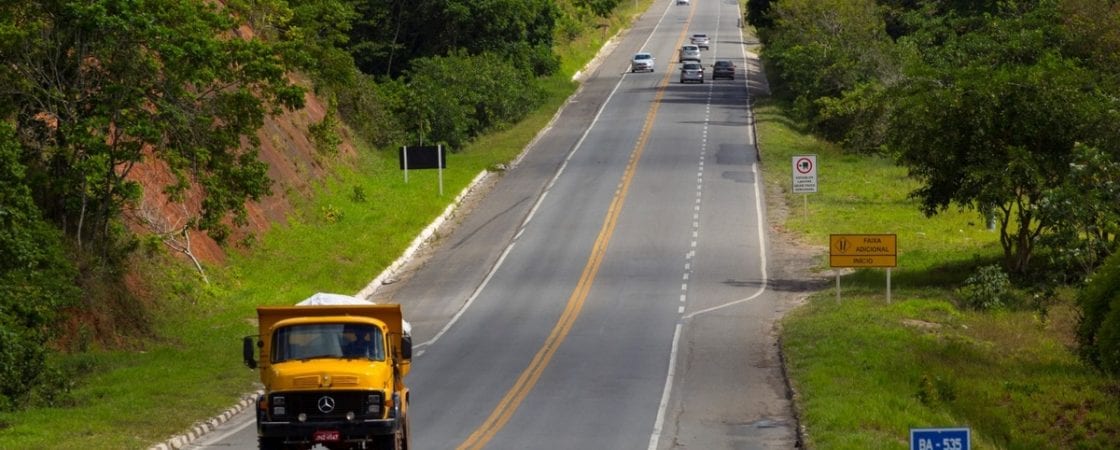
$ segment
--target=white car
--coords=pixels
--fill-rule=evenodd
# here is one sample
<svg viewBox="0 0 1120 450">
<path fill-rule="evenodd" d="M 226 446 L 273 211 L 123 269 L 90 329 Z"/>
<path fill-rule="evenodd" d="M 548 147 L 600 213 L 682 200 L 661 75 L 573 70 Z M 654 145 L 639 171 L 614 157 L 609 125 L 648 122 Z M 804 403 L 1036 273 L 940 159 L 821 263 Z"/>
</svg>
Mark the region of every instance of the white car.
<svg viewBox="0 0 1120 450">
<path fill-rule="evenodd" d="M 653 72 L 654 70 L 655 58 L 650 53 L 644 52 L 634 53 L 631 64 L 631 72 L 646 71 Z"/>
<path fill-rule="evenodd" d="M 676 0 L 676 4 L 679 5 L 690 5 L 690 0 Z"/>
</svg>

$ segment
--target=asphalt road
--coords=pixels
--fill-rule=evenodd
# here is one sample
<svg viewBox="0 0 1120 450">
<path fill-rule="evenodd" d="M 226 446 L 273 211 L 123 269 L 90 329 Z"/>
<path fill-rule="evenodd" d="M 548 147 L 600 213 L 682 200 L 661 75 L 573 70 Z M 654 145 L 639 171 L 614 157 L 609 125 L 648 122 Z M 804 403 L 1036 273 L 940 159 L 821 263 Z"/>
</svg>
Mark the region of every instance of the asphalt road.
<svg viewBox="0 0 1120 450">
<path fill-rule="evenodd" d="M 417 353 L 410 376 L 413 449 L 466 448 L 521 449 L 666 449 L 774 449 L 795 447 L 795 430 L 774 346 L 773 323 L 784 309 L 780 296 L 768 289 L 768 237 L 748 92 L 759 65 L 746 54 L 737 0 L 694 0 L 690 6 L 658 0 L 616 44 L 553 123 L 515 167 L 502 175 L 422 260 L 396 282 L 374 292 L 374 301 L 400 303 L 412 324 Z M 709 72 L 703 84 L 679 84 L 676 50 L 695 31 L 711 35 L 711 49 L 701 52 Z M 240 415 L 187 448 L 256 448 L 252 413 Z M 628 73 L 630 55 L 639 50 L 651 52 L 657 58 L 655 73 Z M 733 60 L 737 67 L 736 80 L 711 81 L 710 65 L 716 58 Z"/>
</svg>

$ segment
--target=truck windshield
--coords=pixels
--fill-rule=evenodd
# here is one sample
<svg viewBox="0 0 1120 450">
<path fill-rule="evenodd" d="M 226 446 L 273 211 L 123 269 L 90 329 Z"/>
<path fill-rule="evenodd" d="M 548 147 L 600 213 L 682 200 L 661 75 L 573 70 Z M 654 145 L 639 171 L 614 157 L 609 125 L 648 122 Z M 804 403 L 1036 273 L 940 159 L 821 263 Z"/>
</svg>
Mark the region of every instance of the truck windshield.
<svg viewBox="0 0 1120 450">
<path fill-rule="evenodd" d="M 271 362 L 276 363 L 292 360 L 303 360 L 317 358 L 335 358 L 362 359 L 383 361 L 385 357 L 385 345 L 382 332 L 379 328 L 371 325 L 357 324 L 327 323 L 329 324 L 317 324 L 297 325 L 280 328 L 273 333 Z"/>
</svg>

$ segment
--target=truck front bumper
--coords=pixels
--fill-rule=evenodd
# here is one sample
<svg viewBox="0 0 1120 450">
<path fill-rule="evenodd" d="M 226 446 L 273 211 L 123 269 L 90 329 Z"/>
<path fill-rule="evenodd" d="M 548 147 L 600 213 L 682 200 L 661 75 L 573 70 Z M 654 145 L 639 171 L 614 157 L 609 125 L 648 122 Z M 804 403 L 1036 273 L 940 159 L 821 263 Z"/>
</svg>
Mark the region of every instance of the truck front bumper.
<svg viewBox="0 0 1120 450">
<path fill-rule="evenodd" d="M 338 431 L 341 441 L 348 441 L 365 440 L 373 436 L 381 436 L 393 434 L 400 428 L 399 421 L 393 417 L 389 419 L 371 419 L 355 421 L 331 421 L 309 422 L 287 421 L 258 421 L 258 435 L 267 438 L 282 438 L 288 442 L 311 442 L 316 432 L 329 430 Z"/>
</svg>

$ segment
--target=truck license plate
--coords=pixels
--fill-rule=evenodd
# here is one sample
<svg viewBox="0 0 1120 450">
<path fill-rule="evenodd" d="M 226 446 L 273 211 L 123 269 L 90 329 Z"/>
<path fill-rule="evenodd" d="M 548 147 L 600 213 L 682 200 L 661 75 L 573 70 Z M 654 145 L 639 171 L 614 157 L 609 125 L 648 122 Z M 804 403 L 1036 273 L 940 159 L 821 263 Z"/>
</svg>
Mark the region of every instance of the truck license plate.
<svg viewBox="0 0 1120 450">
<path fill-rule="evenodd" d="M 337 430 L 319 430 L 314 432 L 313 439 L 314 442 L 336 442 L 340 440 L 340 432 Z"/>
</svg>

